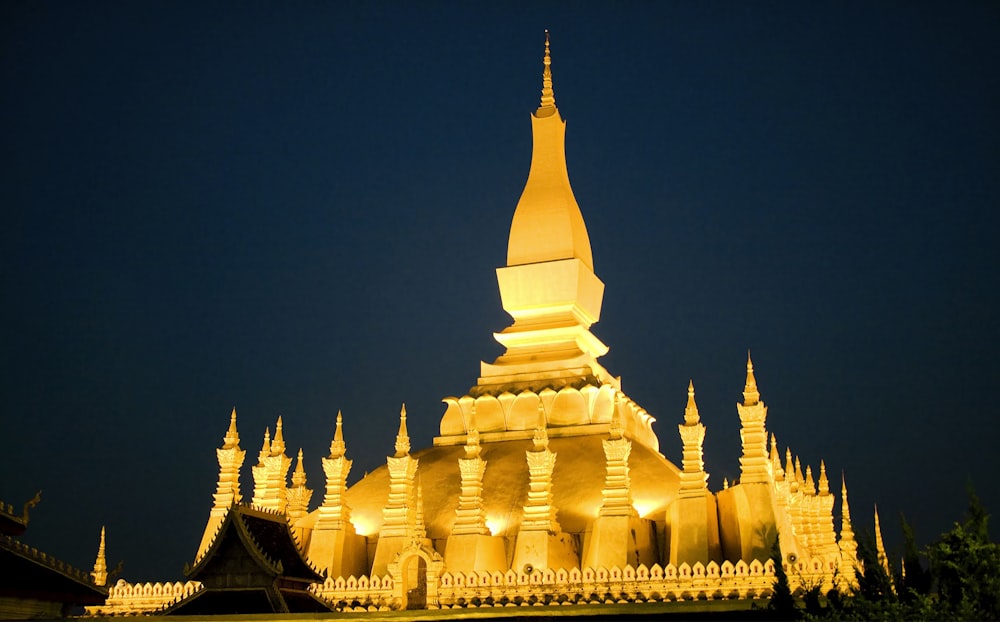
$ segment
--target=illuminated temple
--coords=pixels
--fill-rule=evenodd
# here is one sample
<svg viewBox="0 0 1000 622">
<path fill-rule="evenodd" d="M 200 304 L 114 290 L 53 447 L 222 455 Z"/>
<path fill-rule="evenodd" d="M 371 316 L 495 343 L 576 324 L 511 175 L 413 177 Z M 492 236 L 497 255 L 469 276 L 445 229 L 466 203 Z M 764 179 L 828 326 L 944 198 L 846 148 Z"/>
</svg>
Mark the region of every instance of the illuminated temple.
<svg viewBox="0 0 1000 622">
<path fill-rule="evenodd" d="M 200 544 L 193 543 L 187 582 L 172 584 L 118 584 L 109 588 L 108 604 L 92 612 L 131 613 L 158 611 L 185 614 L 441 608 L 767 597 L 774 583 L 775 542 L 793 588 L 853 580 L 856 549 L 843 481 L 833 491 L 824 463 L 806 465 L 770 433 L 752 362 L 734 361 L 734 391 L 742 383 L 742 399 L 736 406 L 742 448 L 739 480 L 710 490 L 701 452 L 707 431 L 700 420 L 693 383 L 688 386 L 686 408 L 668 414 L 664 445 L 682 460 L 676 465 L 664 457 L 652 417 L 597 360 L 609 350 L 590 330 L 600 317 L 604 285 L 595 272 L 588 231 L 568 178 L 564 141 L 566 127 L 554 100 L 549 44 L 546 40 L 540 105 L 531 116 L 533 148 L 528 178 L 510 224 L 506 264 L 496 270 L 503 307 L 514 321 L 494 337 L 506 350 L 494 362 L 481 364 L 477 382 L 465 395 L 444 397 L 445 409 L 431 448 L 410 447 L 405 408 L 399 414 L 397 435 L 385 438 L 386 463 L 350 487 L 350 418 L 339 415 L 322 474 L 309 473 L 308 482 L 324 482 L 321 491 L 309 489 L 301 455 L 289 456 L 280 418 L 248 465 L 234 410 L 218 454 L 217 488 Z M 244 497 L 240 485 L 249 467 L 253 492 Z M 839 497 L 840 530 L 835 530 L 835 509 Z"/>
</svg>

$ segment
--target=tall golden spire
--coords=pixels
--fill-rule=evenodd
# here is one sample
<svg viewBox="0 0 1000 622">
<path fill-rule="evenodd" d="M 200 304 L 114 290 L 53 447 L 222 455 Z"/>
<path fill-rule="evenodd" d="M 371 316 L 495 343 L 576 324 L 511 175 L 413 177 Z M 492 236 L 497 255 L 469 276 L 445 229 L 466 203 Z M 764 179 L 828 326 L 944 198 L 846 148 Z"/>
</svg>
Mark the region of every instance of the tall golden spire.
<svg viewBox="0 0 1000 622">
<path fill-rule="evenodd" d="M 508 240 L 506 265 L 496 270 L 503 308 L 514 320 L 513 325 L 493 335 L 506 351 L 491 364 L 484 362 L 473 394 L 532 391 L 553 387 L 609 384 L 617 389 L 620 383 L 596 361 L 609 350 L 589 329 L 599 319 L 605 286 L 595 274 L 589 234 L 569 180 L 565 148 L 566 124 L 555 104 L 552 80 L 550 42 L 546 33 L 540 106 L 531 114 L 532 156 L 527 178 L 512 219 Z"/>
<path fill-rule="evenodd" d="M 549 31 L 545 29 L 545 48 L 543 60 L 543 85 L 541 95 L 540 105 L 536 113 L 537 117 L 547 116 L 551 115 L 555 109 L 555 101 L 552 78 Z"/>
<path fill-rule="evenodd" d="M 508 242 L 507 266 L 513 266 L 577 258 L 592 272 L 593 268 L 592 251 L 586 226 L 570 185 L 566 162 L 565 143 L 565 123 L 556 107 L 552 82 L 551 59 L 548 35 L 546 31 L 542 87 L 540 105 L 532 115 L 533 150 L 528 179 L 514 214 Z M 591 322 L 598 320 L 599 306 L 588 310 L 593 316 Z"/>
</svg>

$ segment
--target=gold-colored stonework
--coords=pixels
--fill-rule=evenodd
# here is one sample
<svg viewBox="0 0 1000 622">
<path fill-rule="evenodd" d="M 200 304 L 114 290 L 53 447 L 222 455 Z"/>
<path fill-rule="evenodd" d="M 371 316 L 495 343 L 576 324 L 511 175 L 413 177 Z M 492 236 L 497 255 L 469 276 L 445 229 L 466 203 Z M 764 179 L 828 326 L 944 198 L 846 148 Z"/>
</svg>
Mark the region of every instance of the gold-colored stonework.
<svg viewBox="0 0 1000 622">
<path fill-rule="evenodd" d="M 740 479 L 711 491 L 702 455 L 706 429 L 698 413 L 693 381 L 687 389 L 687 406 L 676 414 L 679 435 L 667 444 L 682 455 L 682 469 L 665 459 L 652 425 L 656 419 L 621 391 L 621 383 L 596 361 L 609 350 L 590 330 L 600 317 L 605 284 L 596 276 L 588 232 L 568 178 L 564 138 L 566 125 L 555 104 L 549 39 L 546 33 L 541 103 L 531 116 L 533 148 L 529 174 L 511 223 L 506 264 L 496 271 L 503 307 L 514 323 L 494 336 L 506 351 L 492 363 L 481 363 L 479 379 L 466 395 L 447 397 L 434 446 L 412 450 L 403 407 L 395 442 L 386 438 L 387 463 L 347 488 L 351 462 L 339 412 L 329 457 L 323 458 L 324 496 L 313 510 L 300 450 L 291 480 L 280 418 L 273 438 L 266 432 L 253 477 L 252 505 L 284 515 L 308 563 L 328 576 L 313 592 L 333 606 L 364 608 L 452 608 L 476 602 L 499 606 L 513 602 L 592 602 L 595 594 L 637 599 L 757 598 L 769 594 L 774 580 L 773 546 L 777 539 L 792 584 L 830 587 L 853 576 L 856 554 L 845 485 L 841 486 L 842 529 L 834 531 L 835 499 L 821 461 L 817 488 L 809 464 L 803 477 L 800 459 L 787 448 L 784 468 L 776 437 L 767 433 L 767 413 L 748 354 L 742 403 L 737 404 L 742 447 Z M 218 457 L 218 485 L 200 546 L 191 552 L 195 563 L 209 551 L 231 506 L 242 502 L 238 481 L 244 460 L 234 410 Z M 200 583 L 164 585 L 158 602 L 152 588 L 121 583 L 111 588 L 108 612 L 145 612 L 198 593 Z"/>
</svg>

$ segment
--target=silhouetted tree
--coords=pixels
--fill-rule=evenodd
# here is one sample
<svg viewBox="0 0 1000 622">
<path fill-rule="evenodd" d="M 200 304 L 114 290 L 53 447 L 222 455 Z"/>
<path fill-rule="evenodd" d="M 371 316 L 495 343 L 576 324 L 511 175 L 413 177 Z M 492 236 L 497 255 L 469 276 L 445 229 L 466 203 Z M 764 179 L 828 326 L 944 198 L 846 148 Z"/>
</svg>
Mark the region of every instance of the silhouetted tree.
<svg viewBox="0 0 1000 622">
<path fill-rule="evenodd" d="M 935 585 L 939 604 L 956 619 L 1000 620 L 1000 545 L 990 541 L 988 530 L 988 515 L 974 491 L 970 487 L 968 512 L 964 523 L 956 523 L 952 530 L 945 533 L 927 549 L 930 565 L 930 572 Z"/>
<path fill-rule="evenodd" d="M 905 516 L 901 512 L 900 520 L 904 543 L 904 550 L 902 564 L 902 572 L 897 579 L 898 593 L 901 600 L 906 603 L 911 603 L 929 594 L 931 589 L 931 576 L 929 570 L 921 562 L 921 555 L 918 549 L 913 529 L 906 520 Z"/>
<path fill-rule="evenodd" d="M 773 612 L 775 620 L 793 620 L 799 618 L 799 611 L 791 591 L 787 575 L 783 566 L 783 560 L 780 545 L 780 539 L 776 538 L 772 546 L 770 557 L 775 567 L 775 580 L 772 590 L 772 594 L 768 604 L 768 609 Z"/>
</svg>

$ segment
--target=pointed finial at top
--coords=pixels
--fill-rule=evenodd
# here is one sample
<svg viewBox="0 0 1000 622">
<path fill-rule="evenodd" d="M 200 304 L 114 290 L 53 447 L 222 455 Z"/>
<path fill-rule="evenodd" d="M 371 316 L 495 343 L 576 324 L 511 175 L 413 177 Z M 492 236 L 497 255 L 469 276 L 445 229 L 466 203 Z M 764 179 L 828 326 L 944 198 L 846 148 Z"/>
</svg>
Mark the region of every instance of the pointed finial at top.
<svg viewBox="0 0 1000 622">
<path fill-rule="evenodd" d="M 685 410 L 685 425 L 691 426 L 700 423 L 700 415 L 695 400 L 695 391 L 693 385 L 693 380 L 689 380 L 688 395 L 687 404 Z"/>
<path fill-rule="evenodd" d="M 282 424 L 282 418 L 279 414 L 276 424 L 276 431 L 271 443 L 271 455 L 280 455 L 284 453 L 286 446 L 283 437 Z"/>
<path fill-rule="evenodd" d="M 269 427 L 265 429 L 264 438 L 260 454 L 262 458 L 266 456 L 270 455 L 271 449 L 271 440 Z"/>
<path fill-rule="evenodd" d="M 876 542 L 877 559 L 891 579 L 891 575 L 883 538 L 880 526 L 878 510 L 877 511 L 877 503 L 874 507 L 874 527 Z"/>
<path fill-rule="evenodd" d="M 846 525 L 850 526 L 850 512 L 848 502 L 848 491 L 846 485 L 846 479 L 844 474 L 842 471 L 842 522 Z"/>
<path fill-rule="evenodd" d="M 396 452 L 395 457 L 399 458 L 407 455 L 410 450 L 410 438 L 409 440 L 406 424 L 406 413 L 405 404 L 403 402 L 400 413 L 400 421 L 398 433 L 396 438 L 395 447 Z"/>
<path fill-rule="evenodd" d="M 332 458 L 338 458 L 344 456 L 346 452 L 346 446 L 343 435 L 342 426 L 342 413 L 338 410 L 336 421 L 336 428 L 335 435 L 330 447 L 330 453 Z"/>
<path fill-rule="evenodd" d="M 805 494 L 813 497 L 816 493 L 815 483 L 813 477 L 811 466 L 807 465 L 806 470 L 806 474 L 804 483 L 805 489 Z"/>
<path fill-rule="evenodd" d="M 105 527 L 102 525 L 100 539 L 99 548 L 91 576 L 94 584 L 100 586 L 105 586 L 108 578 L 108 572 L 106 560 L 105 531 Z"/>
<path fill-rule="evenodd" d="M 306 483 L 306 474 L 303 465 L 303 450 L 300 448 L 297 455 L 297 463 L 291 479 L 293 487 L 303 487 Z"/>
<path fill-rule="evenodd" d="M 545 29 L 545 48 L 543 60 L 543 86 L 541 94 L 540 106 L 538 110 L 538 117 L 546 109 L 551 110 L 555 109 L 555 102 L 552 78 L 549 31 Z M 546 114 L 552 114 L 549 110 Z"/>
<path fill-rule="evenodd" d="M 825 462 L 821 460 L 820 469 L 820 474 L 818 484 L 818 491 L 820 495 L 830 495 L 830 490 L 828 478 L 826 473 Z"/>
<path fill-rule="evenodd" d="M 229 427 L 224 438 L 224 449 L 229 449 L 234 447 L 238 447 L 239 441 L 239 437 L 236 425 L 236 410 L 234 406 L 231 415 L 231 419 Z"/>
<path fill-rule="evenodd" d="M 781 464 L 780 455 L 777 446 L 776 436 L 772 433 L 771 435 L 770 450 L 770 460 L 772 465 L 772 469 L 774 477 L 777 481 L 784 481 L 784 471 Z"/>
<path fill-rule="evenodd" d="M 760 396 L 758 391 L 753 368 L 752 360 L 750 355 L 750 351 L 748 348 L 748 354 L 746 371 L 747 371 L 745 388 L 743 392 L 745 406 L 751 406 L 758 403 Z"/>
</svg>

